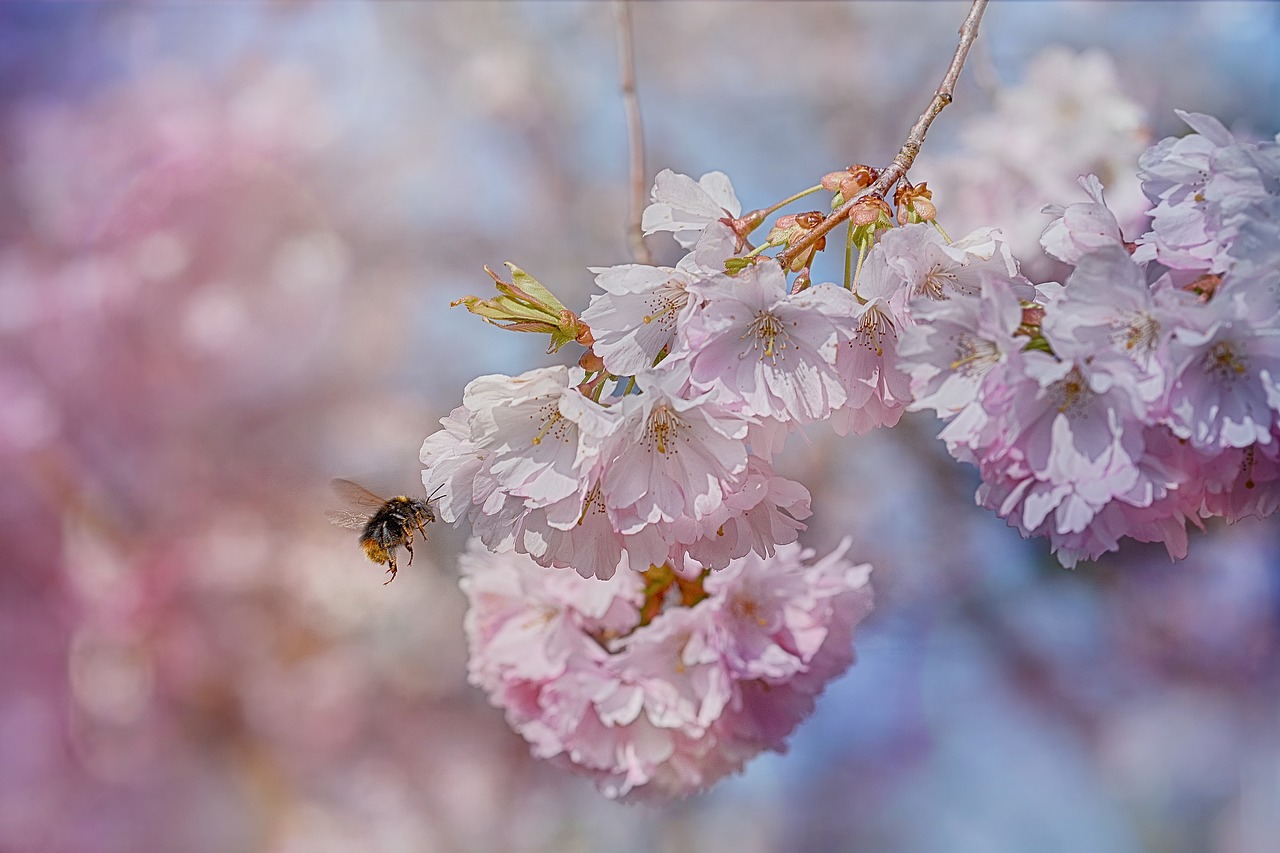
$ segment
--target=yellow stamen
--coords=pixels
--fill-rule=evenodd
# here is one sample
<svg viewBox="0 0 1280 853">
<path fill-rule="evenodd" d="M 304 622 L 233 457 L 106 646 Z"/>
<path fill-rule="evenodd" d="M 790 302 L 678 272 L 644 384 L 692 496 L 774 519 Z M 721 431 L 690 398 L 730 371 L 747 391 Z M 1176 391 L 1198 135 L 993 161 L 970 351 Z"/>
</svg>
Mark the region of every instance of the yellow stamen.
<svg viewBox="0 0 1280 853">
<path fill-rule="evenodd" d="M 536 446 L 540 444 L 542 439 L 563 417 L 557 408 L 545 422 L 542 427 L 532 440 L 532 444 Z"/>
</svg>

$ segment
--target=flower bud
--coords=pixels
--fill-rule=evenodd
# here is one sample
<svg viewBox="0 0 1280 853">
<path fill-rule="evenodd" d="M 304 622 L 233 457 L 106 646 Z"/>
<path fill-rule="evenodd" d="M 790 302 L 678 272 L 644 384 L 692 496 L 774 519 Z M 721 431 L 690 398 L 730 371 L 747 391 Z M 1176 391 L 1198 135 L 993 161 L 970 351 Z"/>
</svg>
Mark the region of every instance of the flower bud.
<svg viewBox="0 0 1280 853">
<path fill-rule="evenodd" d="M 858 201 L 851 210 L 849 217 L 855 228 L 875 224 L 883 217 L 887 226 L 891 212 L 887 203 L 881 197 L 869 196 Z"/>
<path fill-rule="evenodd" d="M 589 349 L 583 353 L 577 364 L 589 373 L 593 373 L 602 371 L 606 368 L 603 361 L 593 350 Z"/>
<path fill-rule="evenodd" d="M 878 170 L 866 165 L 857 164 L 849 166 L 846 170 L 829 173 L 822 178 L 821 183 L 824 189 L 838 193 L 841 201 L 854 197 L 858 192 L 872 185 L 879 176 Z"/>
<path fill-rule="evenodd" d="M 464 305 L 468 310 L 490 323 L 509 330 L 548 334 L 552 337 L 547 353 L 555 352 L 567 343 L 578 339 L 585 328 L 574 313 L 566 308 L 545 286 L 513 264 L 506 263 L 512 274 L 512 282 L 504 282 L 489 266 L 484 268 L 494 282 L 500 295 L 487 300 L 476 296 L 466 296 L 452 302 L 450 306 Z"/>
<path fill-rule="evenodd" d="M 936 206 L 931 202 L 932 193 L 927 187 L 927 182 L 923 182 L 917 186 L 913 186 L 904 180 L 895 191 L 894 202 L 897 209 L 897 222 L 901 225 L 919 222 L 933 222 L 936 218 Z"/>
<path fill-rule="evenodd" d="M 786 215 L 778 219 L 768 235 L 768 242 L 773 245 L 789 247 L 821 224 L 825 218 L 820 211 L 810 211 L 802 213 Z M 809 265 L 816 251 L 825 249 L 826 239 L 824 235 L 805 251 L 792 260 L 788 270 L 795 272 Z"/>
</svg>

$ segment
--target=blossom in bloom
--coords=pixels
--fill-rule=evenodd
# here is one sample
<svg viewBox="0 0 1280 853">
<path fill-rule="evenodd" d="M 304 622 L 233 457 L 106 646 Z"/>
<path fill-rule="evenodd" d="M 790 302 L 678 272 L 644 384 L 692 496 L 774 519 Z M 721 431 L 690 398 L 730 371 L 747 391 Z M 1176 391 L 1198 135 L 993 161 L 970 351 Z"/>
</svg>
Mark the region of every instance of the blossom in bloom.
<svg viewBox="0 0 1280 853">
<path fill-rule="evenodd" d="M 580 441 L 578 419 L 594 416 L 601 421 L 605 415 L 576 389 L 574 379 L 581 380 L 581 370 L 572 375 L 568 368 L 561 366 L 531 370 L 515 378 L 497 374 L 478 377 L 466 386 L 462 404 L 469 414 L 470 441 L 488 450 L 487 469 L 504 493 L 524 500 L 526 507 L 545 507 L 573 495 L 584 496 L 588 484 L 580 472 L 594 460 L 593 445 Z"/>
<path fill-rule="evenodd" d="M 921 310 L 928 314 L 932 304 L 977 296 L 987 280 L 996 280 L 1016 298 L 1032 299 L 1035 289 L 1017 272 L 1017 265 L 996 229 L 981 229 L 951 244 L 931 225 L 922 223 L 893 229 L 879 241 L 866 258 L 856 287 L 861 304 L 856 310 L 853 327 L 840 349 L 838 365 L 845 384 L 849 404 L 832 419 L 833 427 L 840 435 L 850 431 L 861 434 L 875 427 L 895 425 L 911 398 L 907 370 L 898 366 L 900 342 L 914 324 L 913 311 Z"/>
<path fill-rule="evenodd" d="M 1137 240 L 1161 263 L 1176 269 L 1191 269 L 1223 274 L 1233 263 L 1231 247 L 1244 224 L 1253 219 L 1250 211 L 1280 194 L 1280 174 L 1268 150 L 1260 155 L 1258 145 L 1237 140 L 1217 119 L 1203 114 L 1176 112 L 1196 132 L 1181 138 L 1166 138 L 1148 150 L 1138 162 L 1144 191 L 1153 202 L 1151 230 Z M 1262 143 L 1265 149 L 1274 148 L 1274 143 Z"/>
<path fill-rule="evenodd" d="M 1125 245 L 1118 219 L 1106 204 L 1102 182 L 1093 174 L 1079 178 L 1080 185 L 1092 201 L 1074 203 L 1065 207 L 1058 204 L 1046 205 L 1041 212 L 1055 217 L 1041 235 L 1040 242 L 1045 251 L 1053 257 L 1070 264 L 1077 264 L 1085 254 L 1096 250 Z"/>
<path fill-rule="evenodd" d="M 940 418 L 952 420 L 941 434 L 952 454 L 973 462 L 972 455 L 959 451 L 959 447 L 974 447 L 986 442 L 988 430 L 992 429 L 993 413 L 1001 413 L 1007 403 L 1005 373 L 1009 360 L 1018 358 L 1025 342 L 1015 337 L 1023 312 L 1015 293 L 1000 279 L 988 278 L 981 283 L 978 296 L 961 296 L 939 301 L 918 300 L 912 311 L 917 322 L 905 329 L 898 351 L 901 369 L 910 376 L 912 410 L 932 409 Z"/>
<path fill-rule="evenodd" d="M 464 390 L 464 404 L 442 421 L 445 428 L 428 437 L 422 447 L 423 479 L 429 492 L 442 487 L 441 518 L 450 522 L 466 517 L 486 545 L 496 550 L 515 548 L 548 564 L 570 565 L 565 549 L 569 547 L 555 531 L 579 531 L 578 549 L 582 550 L 582 532 L 599 478 L 598 442 L 615 427 L 611 411 L 587 398 L 572 383 L 582 375 L 561 366 L 530 371 L 517 377 L 497 375 L 478 377 Z M 617 564 L 619 543 L 605 536 L 596 536 L 589 551 L 596 559 L 579 564 L 609 574 Z M 552 552 L 553 539 L 560 549 Z M 592 533 L 606 532 L 592 526 Z"/>
<path fill-rule="evenodd" d="M 1169 347 L 1170 382 L 1166 419 L 1174 433 L 1201 449 L 1237 448 L 1270 443 L 1280 409 L 1280 330 L 1274 314 L 1267 316 L 1272 304 L 1271 296 L 1254 276 L 1274 276 L 1274 271 L 1249 270 L 1227 275 L 1210 302 L 1185 308 L 1185 324 L 1175 328 Z"/>
<path fill-rule="evenodd" d="M 601 357 L 610 373 L 619 376 L 630 376 L 652 367 L 660 354 L 672 347 L 679 328 L 686 324 L 698 305 L 698 300 L 690 296 L 689 287 L 696 279 L 683 261 L 675 269 L 634 264 L 592 269 L 603 294 L 593 296 L 589 307 L 582 315 L 582 320 L 589 324 L 594 338 L 593 350 Z"/>
<path fill-rule="evenodd" d="M 864 434 L 877 427 L 896 425 L 909 399 L 908 377 L 897 369 L 897 351 L 899 335 L 908 322 L 902 310 L 902 300 L 893 297 L 904 289 L 902 276 L 888 265 L 880 242 L 867 255 L 859 278 L 856 299 L 851 293 L 845 298 L 849 320 L 839 326 L 836 368 L 845 392 L 845 404 L 834 412 L 828 420 L 836 434 Z"/>
<path fill-rule="evenodd" d="M 1280 401 L 1280 279 L 1271 263 L 1280 234 L 1269 208 L 1271 188 L 1280 189 L 1280 169 L 1272 169 L 1270 144 L 1242 145 L 1209 117 L 1187 116 L 1200 136 L 1162 142 L 1143 157 L 1148 190 L 1165 205 L 1132 253 L 1093 176 L 1081 180 L 1090 201 L 1048 210 L 1058 216 L 1042 237 L 1047 252 L 1076 266 L 1063 285 L 1038 285 L 1037 303 L 1018 314 L 1013 301 L 981 307 L 965 294 L 932 305 L 916 299 L 899 354 L 912 379 L 918 407 L 932 408 L 949 421 L 941 435 L 954 456 L 978 464 L 983 481 L 976 498 L 1027 536 L 1046 536 L 1064 566 L 1114 550 L 1122 538 L 1163 542 L 1173 558 L 1186 556 L 1186 525 L 1217 514 L 1230 520 L 1275 512 Z M 992 300 L 993 274 L 982 281 L 983 298 Z M 955 375 L 974 364 L 972 378 Z"/>
<path fill-rule="evenodd" d="M 898 276 L 898 281 L 888 274 L 859 282 L 858 293 L 866 298 L 883 297 L 889 300 L 898 315 L 909 318 L 913 301 L 922 298 L 937 301 L 960 295 L 977 295 L 982 277 L 991 276 L 1017 282 L 1019 296 L 1030 299 L 1033 294 L 1031 285 L 1019 276 L 1017 266 L 999 230 L 992 228 L 979 229 L 954 242 L 949 242 L 931 224 L 921 223 L 892 229 L 876 244 L 885 265 Z"/>
<path fill-rule="evenodd" d="M 1104 349 L 1127 356 L 1134 364 L 1141 398 L 1153 405 L 1164 392 L 1167 344 L 1172 334 L 1172 320 L 1194 306 L 1190 294 L 1170 289 L 1156 289 L 1147 284 L 1144 266 L 1134 262 L 1127 251 L 1118 245 L 1099 247 L 1078 258 L 1076 267 L 1043 320 L 1046 337 L 1053 341 L 1069 340 L 1087 350 Z"/>
<path fill-rule="evenodd" d="M 469 608 L 465 624 L 470 649 L 469 678 L 501 708 L 538 757 L 551 759 L 591 779 L 609 797 L 658 802 L 702 790 L 765 749 L 785 750 L 785 739 L 812 709 L 817 694 L 852 662 L 852 632 L 871 609 L 870 567 L 847 560 L 848 541 L 822 560 L 797 545 L 781 546 L 772 559 L 751 555 L 709 575 L 682 580 L 680 602 L 664 595 L 653 618 L 641 617 L 646 604 L 645 577 L 624 564 L 608 583 L 540 567 L 516 553 L 491 554 L 475 541 L 460 561 Z M 668 566 L 647 575 L 652 585 L 676 583 Z"/>
<path fill-rule="evenodd" d="M 695 182 L 691 177 L 665 169 L 656 176 L 650 203 L 642 214 L 642 228 L 646 235 L 664 231 L 672 232 L 676 240 L 686 249 L 693 248 L 706 226 L 726 218 L 733 219 L 741 215 L 741 205 L 727 176 L 718 171 L 705 174 Z"/>
<path fill-rule="evenodd" d="M 697 523 L 719 511 L 726 498 L 742 487 L 747 466 L 746 437 L 748 423 L 712 401 L 708 393 L 689 398 L 683 394 L 688 374 L 677 365 L 672 369 L 644 372 L 635 377 L 640 394 L 626 396 L 611 408 L 619 421 L 591 437 L 600 443 L 602 507 L 616 531 L 629 537 L 627 546 L 634 562 L 641 565 L 661 564 L 667 560 L 673 525 L 685 518 Z"/>
<path fill-rule="evenodd" d="M 727 222 L 722 220 L 709 224 L 701 234 L 691 252 L 678 265 L 700 270 L 704 277 L 722 273 L 726 270 L 726 261 L 730 258 L 739 256 L 745 251 L 746 245 L 744 238 Z"/>
<path fill-rule="evenodd" d="M 1249 516 L 1264 518 L 1280 510 L 1280 435 L 1273 433 L 1271 442 L 1253 444 L 1245 448 L 1224 450 L 1210 462 L 1219 478 L 1206 484 L 1202 513 L 1208 516 L 1220 516 L 1232 523 Z"/>
<path fill-rule="evenodd" d="M 443 428 L 431 434 L 425 439 L 420 452 L 420 461 L 427 466 L 422 473 L 424 487 L 432 491 L 441 483 L 449 486 L 435 505 L 442 520 L 452 523 L 468 516 L 476 499 L 476 476 L 482 468 L 486 457 L 471 443 L 467 409 L 460 405 L 439 421 Z"/>
<path fill-rule="evenodd" d="M 696 523 L 691 520 L 678 521 L 673 529 L 674 546 L 671 553 L 672 564 L 679 565 L 688 557 L 704 568 L 721 569 L 752 552 L 762 556 L 772 556 L 777 546 L 793 543 L 806 526 L 803 521 L 811 515 L 809 491 L 800 484 L 775 474 L 767 459 L 753 455 L 748 457 L 748 465 L 743 486 L 727 497 L 719 511 Z"/>
<path fill-rule="evenodd" d="M 1122 455 L 1113 446 L 1094 460 L 1077 460 L 1072 468 L 1055 469 L 1035 477 L 1015 459 L 1004 465 L 985 468 L 977 496 L 978 504 L 995 511 L 1025 536 L 1047 536 L 1052 551 L 1066 568 L 1074 567 L 1081 559 L 1095 559 L 1105 552 L 1117 550 L 1122 537 L 1144 542 L 1162 542 L 1173 559 L 1187 556 L 1186 522 L 1199 523 L 1197 512 L 1203 497 L 1199 468 L 1200 460 L 1195 451 L 1181 444 L 1163 427 L 1148 427 L 1144 431 L 1131 430 Z"/>
<path fill-rule="evenodd" d="M 846 401 L 835 367 L 838 323 L 847 319 L 850 308 L 847 292 L 833 285 L 820 285 L 789 296 L 785 274 L 775 262 L 753 264 L 735 276 L 722 274 L 692 286 L 704 303 L 686 328 L 681 347 L 673 356 L 688 362 L 693 389 L 711 393 L 714 399 L 727 408 L 747 416 L 801 424 L 817 422 Z"/>
</svg>

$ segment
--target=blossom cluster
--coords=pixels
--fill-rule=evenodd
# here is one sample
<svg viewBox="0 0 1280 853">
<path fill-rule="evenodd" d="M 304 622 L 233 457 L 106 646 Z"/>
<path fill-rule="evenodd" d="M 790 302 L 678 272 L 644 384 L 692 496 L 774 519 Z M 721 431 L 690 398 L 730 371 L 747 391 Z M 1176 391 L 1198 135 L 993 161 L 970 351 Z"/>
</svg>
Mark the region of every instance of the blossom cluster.
<svg viewBox="0 0 1280 853">
<path fill-rule="evenodd" d="M 555 347 L 574 339 L 591 347 L 580 367 L 540 367 L 517 376 L 485 375 L 468 384 L 461 404 L 423 444 L 424 482 L 442 491 L 438 513 L 446 522 L 467 518 L 490 559 L 477 550 L 469 557 L 473 614 L 484 614 L 495 600 L 485 584 L 516 572 L 523 581 L 512 607 L 592 596 L 596 609 L 575 603 L 576 612 L 604 622 L 582 623 L 556 669 L 532 679 L 488 640 L 488 631 L 472 629 L 473 675 L 541 755 L 557 755 L 596 776 L 603 789 L 620 796 L 635 788 L 672 795 L 696 789 L 736 768 L 762 748 L 778 748 L 826 682 L 849 664 L 851 629 L 869 604 L 868 567 L 850 568 L 839 553 L 805 568 L 796 541 L 810 511 L 808 490 L 773 471 L 772 457 L 791 429 L 827 420 L 843 433 L 896 423 L 908 401 L 906 379 L 883 359 L 882 337 L 896 333 L 879 306 L 834 283 L 797 289 L 772 259 L 749 263 L 746 236 L 764 217 L 745 216 L 726 176 L 715 172 L 698 180 L 663 171 L 643 220 L 648 232 L 669 231 L 690 251 L 674 268 L 632 264 L 594 270 L 601 291 L 579 320 L 534 279 L 515 267 L 511 283 L 498 280 L 499 298 L 463 300 L 469 309 L 509 328 L 549 333 Z M 940 248 L 945 268 L 985 263 L 995 244 Z M 662 710 L 703 669 L 714 682 L 701 686 L 688 714 Z M 796 218 L 782 218 L 764 247 L 784 245 Z M 674 597 L 655 578 L 682 579 Z M 517 657 L 534 644 L 521 641 Z"/>
<path fill-rule="evenodd" d="M 1186 522 L 1270 514 L 1280 493 L 1280 276 L 1280 144 L 1240 142 L 1210 117 L 1182 114 L 1198 134 L 1160 142 L 1140 158 L 1141 185 L 1154 204 L 1151 231 L 1128 243 L 1096 177 L 1081 178 L 1089 201 L 1044 210 L 1055 217 L 1041 237 L 1045 252 L 1073 268 L 1066 281 L 1034 284 L 1023 275 L 1001 231 L 984 227 L 954 241 L 941 229 L 928 186 L 902 182 L 894 196 L 897 214 L 873 189 L 880 173 L 863 165 L 832 173 L 801 196 L 826 189 L 834 210 L 850 198 L 845 283 L 812 283 L 811 258 L 825 246 L 820 212 L 780 216 L 758 248 L 748 238 L 778 207 L 744 213 L 727 176 L 659 174 L 641 224 L 646 233 L 670 232 L 687 253 L 674 267 L 633 264 L 593 269 L 600 291 L 580 318 L 518 267 L 495 298 L 459 300 L 492 323 L 551 335 L 552 351 L 574 340 L 588 348 L 578 365 L 478 377 L 421 450 L 427 490 L 442 489 L 440 517 L 470 522 L 479 543 L 467 560 L 473 678 L 544 757 L 558 757 L 587 773 L 611 796 L 667 796 L 699 789 L 764 748 L 775 748 L 838 666 L 821 664 L 820 644 L 847 633 L 866 610 L 819 603 L 863 588 L 868 568 L 851 569 L 839 553 L 805 568 L 796 543 L 811 508 L 808 490 L 773 471 L 773 457 L 791 431 L 823 422 L 842 435 L 895 425 L 907 410 L 932 410 L 946 422 L 940 437 L 955 458 L 977 465 L 982 481 L 976 499 L 1027 536 L 1045 536 L 1064 566 L 1114 550 L 1122 538 L 1163 542 L 1173 557 L 1186 556 Z M 807 655 L 792 640 L 765 639 L 762 595 L 817 632 Z M 790 661 L 755 692 L 761 673 L 732 650 L 743 643 L 768 660 Z M 743 727 L 742 709 L 778 727 L 773 737 Z M 831 585 L 819 567 L 839 567 Z"/>
<path fill-rule="evenodd" d="M 1151 230 L 1127 243 L 1095 177 L 1081 179 L 1089 201 L 1045 210 L 1056 217 L 1041 237 L 1045 251 L 1074 268 L 1063 284 L 1040 284 L 1035 302 L 1018 302 L 1001 280 L 985 279 L 973 293 L 919 307 L 898 355 L 911 380 L 912 407 L 932 410 L 948 422 L 940 435 L 955 458 L 975 463 L 984 479 L 976 498 L 1026 535 L 1046 535 L 1064 566 L 1116 549 L 1121 538 L 1163 543 L 1173 558 L 1187 555 L 1186 523 L 1220 515 L 1229 521 L 1274 513 L 1280 494 L 1277 464 L 1280 430 L 1280 144 L 1237 141 L 1215 118 L 1179 113 L 1197 133 L 1157 143 L 1139 159 L 1141 185 L 1153 203 Z"/>
<path fill-rule="evenodd" d="M 698 180 L 666 171 L 659 175 L 643 221 L 647 232 L 670 231 L 690 252 L 673 268 L 634 264 L 594 269 L 601 290 L 579 321 L 587 327 L 598 369 L 538 368 L 518 376 L 486 375 L 468 384 L 461 404 L 423 444 L 424 483 L 444 490 L 440 516 L 449 521 L 466 518 L 491 551 L 516 550 L 546 567 L 572 568 L 583 575 L 610 578 L 625 551 L 633 565 L 682 565 L 687 558 L 716 570 L 749 553 L 769 557 L 777 546 L 795 541 L 811 508 L 806 488 L 773 472 L 772 456 L 791 430 L 826 421 L 841 435 L 896 424 L 910 399 L 907 377 L 895 367 L 896 342 L 908 298 L 921 293 L 935 300 L 975 289 L 987 271 L 1032 294 L 996 231 L 987 229 L 950 244 L 933 226 L 921 222 L 887 230 L 866 257 L 856 290 L 833 283 L 798 286 L 768 257 L 748 261 L 744 234 L 759 217 L 745 216 L 726 176 L 714 172 Z M 784 216 L 766 246 L 785 245 L 803 228 Z M 517 283 L 499 285 L 508 296 L 541 287 L 518 270 Z M 872 237 L 891 224 L 882 216 L 865 227 Z M 472 310 L 516 311 L 495 302 Z"/>
<path fill-rule="evenodd" d="M 780 546 L 771 560 L 752 555 L 714 573 L 692 567 L 692 573 L 650 568 L 643 574 L 624 565 L 607 581 L 547 570 L 515 552 L 491 554 L 475 539 L 461 561 L 462 587 L 471 605 L 466 618 L 471 681 L 505 709 L 510 724 L 529 741 L 536 756 L 557 761 L 590 778 L 610 798 L 653 801 L 706 788 L 764 749 L 784 750 L 786 737 L 812 709 L 817 692 L 852 663 L 852 628 L 871 610 L 870 565 L 854 565 L 844 557 L 848 541 L 822 560 L 797 545 Z M 686 604 L 657 611 L 644 605 L 657 590 Z"/>
</svg>

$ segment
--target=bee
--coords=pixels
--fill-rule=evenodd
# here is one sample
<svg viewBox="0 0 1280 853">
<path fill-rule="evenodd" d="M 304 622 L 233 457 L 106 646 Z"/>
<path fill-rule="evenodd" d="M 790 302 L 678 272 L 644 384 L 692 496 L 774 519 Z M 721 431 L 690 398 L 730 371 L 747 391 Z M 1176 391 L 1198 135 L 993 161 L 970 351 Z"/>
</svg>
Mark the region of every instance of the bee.
<svg viewBox="0 0 1280 853">
<path fill-rule="evenodd" d="M 338 526 L 361 531 L 360 545 L 370 560 L 376 563 L 388 565 L 391 577 L 386 583 L 394 579 L 397 572 L 396 549 L 402 545 L 408 552 L 410 565 L 413 557 L 412 546 L 415 528 L 426 539 L 425 524 L 437 520 L 431 505 L 432 496 L 425 500 L 403 496 L 384 499 L 355 483 L 344 479 L 334 479 L 331 484 L 334 490 L 354 510 L 332 510 L 325 513 L 330 522 Z"/>
</svg>

